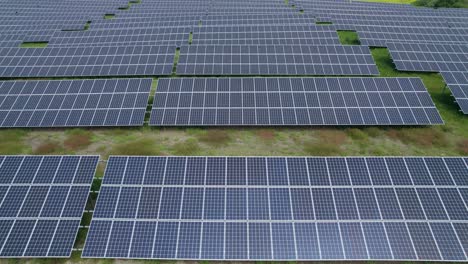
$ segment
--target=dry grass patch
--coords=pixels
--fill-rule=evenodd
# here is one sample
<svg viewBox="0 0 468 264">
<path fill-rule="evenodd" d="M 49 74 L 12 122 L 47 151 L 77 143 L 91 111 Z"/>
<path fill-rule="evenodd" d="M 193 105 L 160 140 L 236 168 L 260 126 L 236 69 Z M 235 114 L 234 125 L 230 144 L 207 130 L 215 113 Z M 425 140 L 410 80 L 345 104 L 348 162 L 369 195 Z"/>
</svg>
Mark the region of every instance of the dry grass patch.
<svg viewBox="0 0 468 264">
<path fill-rule="evenodd" d="M 231 140 L 231 136 L 230 135 L 227 131 L 218 129 L 211 129 L 206 131 L 206 133 L 199 135 L 198 139 L 202 142 L 213 146 L 220 146 L 228 144 Z"/>
<path fill-rule="evenodd" d="M 340 145 L 345 143 L 346 142 L 348 138 L 347 134 L 343 131 L 339 130 L 334 130 L 327 129 L 323 130 L 320 130 L 318 133 L 319 141 L 322 142 L 330 144 Z"/>
<path fill-rule="evenodd" d="M 112 155 L 123 155 L 134 156 L 139 155 L 143 156 L 160 155 L 162 154 L 160 148 L 154 141 L 150 139 L 142 138 L 143 139 L 132 140 L 122 143 L 115 145 L 111 150 L 109 154 Z"/>
<path fill-rule="evenodd" d="M 429 147 L 446 147 L 448 144 L 448 140 L 443 132 L 435 128 L 407 128 L 405 129 L 389 129 L 387 132 L 387 136 L 393 139 L 398 140 L 406 144 L 412 144 L 420 146 Z"/>
<path fill-rule="evenodd" d="M 65 149 L 66 148 L 70 150 L 77 150 L 82 149 L 88 146 L 92 143 L 91 138 L 92 140 L 92 134 L 91 132 L 79 129 L 71 130 L 64 142 Z"/>
<path fill-rule="evenodd" d="M 268 141 L 272 141 L 274 140 L 276 136 L 274 131 L 273 130 L 261 129 L 256 131 L 256 136 L 263 140 Z"/>
<path fill-rule="evenodd" d="M 63 151 L 62 147 L 58 142 L 52 141 L 48 141 L 40 144 L 33 150 L 33 154 L 40 155 L 56 154 Z"/>
<path fill-rule="evenodd" d="M 457 148 L 458 152 L 462 155 L 468 155 L 468 139 L 464 139 L 460 141 L 457 144 Z"/>
<path fill-rule="evenodd" d="M 312 143 L 314 142 L 308 142 L 304 143 L 304 151 L 307 155 L 316 156 L 330 156 L 339 155 L 341 150 L 340 149 L 338 145 L 332 143 L 320 142 Z"/>
</svg>

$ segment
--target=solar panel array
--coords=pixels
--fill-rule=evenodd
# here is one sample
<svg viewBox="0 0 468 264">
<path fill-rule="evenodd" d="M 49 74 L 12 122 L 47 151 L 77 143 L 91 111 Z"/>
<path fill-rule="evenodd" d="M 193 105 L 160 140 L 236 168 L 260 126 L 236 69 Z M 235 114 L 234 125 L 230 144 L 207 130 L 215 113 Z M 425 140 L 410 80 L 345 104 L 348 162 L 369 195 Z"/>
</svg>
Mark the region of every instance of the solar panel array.
<svg viewBox="0 0 468 264">
<path fill-rule="evenodd" d="M 312 26 L 309 24 L 295 24 L 275 25 L 228 25 L 204 27 L 195 28 L 193 32 L 193 37 L 192 44 L 216 45 L 339 45 L 340 43 L 336 30 L 333 26 Z"/>
<path fill-rule="evenodd" d="M 56 127 L 101 126 L 143 126 L 145 114 L 152 82 L 152 79 L 100 79 L 98 80 L 65 80 L 43 81 L 6 81 L 0 82 L 0 127 Z"/>
<path fill-rule="evenodd" d="M 174 61 L 175 51 L 175 47 L 171 46 L 156 46 L 124 46 L 120 47 L 110 46 L 82 47 L 74 47 L 20 48 L 0 48 L 0 77 L 64 77 L 69 76 L 73 77 L 86 76 L 118 76 L 153 75 L 171 75 Z"/>
<path fill-rule="evenodd" d="M 368 47 L 358 46 L 325 45 L 321 46 L 307 45 L 294 45 L 290 46 L 276 45 L 187 45 L 180 48 L 180 57 L 177 67 L 177 74 L 184 75 L 295 75 L 378 75 L 379 73 Z"/>
<path fill-rule="evenodd" d="M 415 71 L 438 72 L 468 72 L 468 45 L 430 44 L 418 44 L 396 43 L 389 43 L 388 48 L 397 69 L 403 71 Z"/>
<path fill-rule="evenodd" d="M 419 125 L 442 124 L 443 122 L 420 78 L 342 78 L 200 78 L 160 79 L 154 98 L 150 122 L 154 126 L 194 126 L 285 125 L 289 126 L 298 125 Z"/>
<path fill-rule="evenodd" d="M 333 157 L 327 158 L 303 157 L 136 157 L 112 156 L 109 161 L 82 257 L 95 258 L 117 258 L 219 260 L 424 260 L 467 261 L 468 247 L 468 158 L 406 157 L 381 158 L 377 157 Z"/>
<path fill-rule="evenodd" d="M 365 3 L 357 1 L 344 1 L 326 0 L 314 1 L 298 0 L 299 3 L 305 14 L 314 14 L 318 21 L 332 22 L 337 29 L 357 31 L 362 45 L 386 47 L 391 42 L 413 43 L 468 44 L 468 26 L 467 11 L 463 9 L 436 9 L 415 7 L 410 5 L 392 5 L 377 3 Z"/>
<path fill-rule="evenodd" d="M 441 74 L 445 81 L 448 87 L 451 91 L 461 109 L 464 114 L 468 114 L 468 72 L 442 72 Z"/>
<path fill-rule="evenodd" d="M 179 46 L 188 42 L 190 29 L 187 27 L 179 27 L 175 28 L 169 27 L 147 27 L 149 28 L 113 29 L 83 31 L 73 31 L 65 32 L 61 31 L 55 34 L 51 39 L 49 43 L 50 47 L 59 46 L 83 46 L 87 47 L 94 46 L 119 46 L 142 45 L 172 45 Z"/>
<path fill-rule="evenodd" d="M 468 107 L 466 98 L 468 97 L 468 79 L 466 74 L 468 71 L 468 45 L 430 44 L 418 44 L 396 43 L 388 43 L 389 50 L 397 69 L 403 71 L 440 72 L 445 80 L 461 110 L 464 114 L 468 114 Z"/>
<path fill-rule="evenodd" d="M 15 257 L 70 257 L 73 247 L 99 158 L 98 156 L 0 156 L 0 207 L 0 258 Z"/>
</svg>

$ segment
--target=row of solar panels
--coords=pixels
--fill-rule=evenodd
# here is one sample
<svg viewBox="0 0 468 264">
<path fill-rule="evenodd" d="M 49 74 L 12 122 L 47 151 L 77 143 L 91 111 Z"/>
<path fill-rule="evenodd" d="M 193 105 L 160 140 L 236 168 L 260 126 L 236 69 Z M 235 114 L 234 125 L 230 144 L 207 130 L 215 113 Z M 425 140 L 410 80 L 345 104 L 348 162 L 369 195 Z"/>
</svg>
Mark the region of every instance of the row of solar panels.
<svg viewBox="0 0 468 264">
<path fill-rule="evenodd" d="M 297 45 L 306 42 L 310 44 L 335 45 L 340 45 L 339 39 L 334 26 L 293 25 L 226 26 L 220 27 L 204 27 L 192 28 L 187 25 L 180 25 L 176 27 L 166 27 L 163 22 L 158 21 L 150 22 L 144 19 L 144 22 L 134 23 L 123 22 L 116 26 L 125 25 L 134 25 L 126 28 L 90 30 L 86 31 L 55 32 L 49 41 L 49 46 L 54 47 L 81 46 L 101 46 L 105 45 L 122 46 L 126 46 L 132 43 L 141 45 L 146 44 L 171 44 L 176 46 L 180 46 L 188 43 L 190 31 L 193 33 L 191 41 L 192 44 L 224 44 L 229 45 L 249 44 L 251 45 L 264 43 L 274 45 L 276 40 L 278 45 L 282 41 Z"/>
<path fill-rule="evenodd" d="M 468 45 L 463 45 L 447 44 L 443 45 L 439 44 L 419 44 L 397 43 L 389 43 L 388 47 L 393 60 L 398 70 L 405 71 L 440 72 L 458 104 L 464 114 L 468 114 L 468 80 L 467 76 L 468 70 Z"/>
<path fill-rule="evenodd" d="M 233 260 L 422 260 L 467 261 L 468 241 L 466 230 L 468 226 L 468 159 L 461 157 L 444 158 L 436 157 L 347 157 L 136 157 L 110 156 L 82 256 L 96 258 L 194 259 Z M 99 159 L 99 156 L 0 156 L 0 173 L 5 176 L 0 179 L 0 257 L 68 257 L 71 253 Z"/>
<path fill-rule="evenodd" d="M 198 21 L 207 21 L 203 28 L 207 26 L 236 25 L 242 24 L 249 25 L 263 25 L 287 24 L 291 25 L 304 24 L 313 24 L 315 15 L 322 20 L 327 18 L 342 29 L 357 29 L 363 40 L 363 44 L 385 46 L 388 41 L 411 41 L 443 43 L 448 41 L 462 43 L 466 43 L 468 21 L 462 17 L 464 13 L 453 10 L 407 9 L 401 9 L 393 10 L 391 6 L 379 4 L 379 8 L 368 8 L 358 3 L 338 3 L 334 1 L 320 1 L 316 4 L 298 2 L 294 4 L 302 6 L 294 10 L 281 3 L 271 2 L 260 3 L 256 2 L 250 3 L 246 2 L 233 4 L 222 3 L 218 7 L 215 2 L 207 4 L 203 2 L 196 3 L 198 8 L 193 8 L 194 2 L 183 5 L 179 2 L 155 6 L 154 3 L 144 3 L 134 6 L 128 11 L 109 12 L 109 4 L 97 9 L 91 6 L 87 6 L 92 12 L 85 18 L 72 19 L 73 27 L 68 27 L 62 23 L 55 23 L 56 28 L 50 30 L 48 36 L 33 38 L 22 38 L 23 41 L 49 41 L 53 33 L 61 34 L 60 30 L 83 30 L 83 26 L 86 21 L 96 22 L 96 27 L 101 29 L 130 28 L 142 27 L 141 23 L 133 23 L 127 18 L 146 18 L 155 21 L 160 21 L 161 16 L 169 17 L 180 14 L 192 14 L 194 18 L 189 23 L 183 15 L 172 19 L 173 22 L 165 25 L 173 28 L 181 25 L 195 27 Z M 29 23 L 32 19 L 28 17 L 17 17 L 18 23 L 26 31 L 30 30 L 34 31 L 46 29 L 46 24 L 40 23 Z M 438 17 L 442 21 L 437 25 L 446 32 L 427 32 L 429 28 L 433 29 L 433 17 Z M 118 13 L 116 21 L 108 21 L 98 18 L 107 13 Z M 392 23 L 396 20 L 400 23 L 395 27 L 385 27 L 379 22 Z M 7 25 L 0 27 L 0 33 L 12 32 L 12 28 Z M 149 28 L 161 26 L 165 23 L 145 23 L 144 27 Z M 412 27 L 412 34 L 401 34 L 404 27 Z M 271 17 L 273 13 L 277 20 L 259 19 L 258 16 Z M 303 9 L 302 4 L 307 7 L 305 15 L 301 15 L 296 11 Z M 53 21 L 49 16 L 43 16 L 40 21 Z M 258 17 L 256 19 L 246 19 L 249 15 Z M 395 34 L 386 34 L 389 30 L 393 30 Z M 42 12 L 58 12 L 46 9 Z M 68 11 L 68 15 L 75 15 L 76 13 Z M 453 28 L 461 29 L 452 33 Z M 224 17 L 219 14 L 224 9 Z M 60 16 L 55 21 L 65 18 Z M 227 27 L 225 33 L 230 32 Z M 114 3 L 115 6 L 123 4 Z M 376 17 L 375 12 L 380 12 Z M 12 13 L 7 9 L 6 13 Z M 20 23 L 26 20 L 26 24 Z"/>
<path fill-rule="evenodd" d="M 194 78 L 160 79 L 155 94 L 149 124 L 153 126 L 200 126 L 257 125 L 431 125 L 444 123 L 441 118 L 421 80 L 416 78 L 341 78 Z M 143 125 L 152 83 L 152 79 L 100 79 L 94 80 L 30 81 L 8 81 L 0 82 L 0 127 L 60 127 L 83 126 L 139 126 Z"/>
<path fill-rule="evenodd" d="M 272 45 L 188 45 L 180 48 L 180 57 L 177 67 L 177 73 L 183 75 L 219 75 L 223 74 L 246 75 L 279 75 L 378 75 L 378 71 L 368 47 L 331 45 L 322 46 L 296 45 L 290 46 Z M 45 48 L 0 48 L 0 77 L 43 77 L 76 76 L 120 76 L 143 75 L 171 75 L 176 51 L 176 46 L 138 46 L 112 46 Z"/>
</svg>

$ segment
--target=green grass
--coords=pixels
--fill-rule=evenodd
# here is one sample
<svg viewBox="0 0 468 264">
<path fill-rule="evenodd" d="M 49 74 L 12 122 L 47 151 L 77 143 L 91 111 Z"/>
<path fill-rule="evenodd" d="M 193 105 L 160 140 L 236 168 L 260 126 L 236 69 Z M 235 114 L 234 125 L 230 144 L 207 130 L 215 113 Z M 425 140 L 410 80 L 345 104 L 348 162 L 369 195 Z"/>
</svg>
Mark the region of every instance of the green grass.
<svg viewBox="0 0 468 264">
<path fill-rule="evenodd" d="M 20 48 L 43 48 L 47 47 L 48 43 L 49 42 L 24 42 L 20 44 Z"/>
<path fill-rule="evenodd" d="M 193 32 L 191 32 L 190 31 L 189 36 L 188 44 L 192 44 L 193 38 Z"/>
<path fill-rule="evenodd" d="M 91 23 L 91 21 L 87 21 L 85 24 L 84 28 L 85 32 L 87 30 L 89 30 Z"/>
<path fill-rule="evenodd" d="M 180 57 L 180 48 L 177 48 L 175 53 L 173 66 L 172 71 L 172 76 L 174 77 L 176 75 L 178 62 Z"/>
<path fill-rule="evenodd" d="M 411 4 L 415 2 L 417 0 L 358 0 L 361 2 L 371 2 L 382 3 L 399 4 Z"/>
<path fill-rule="evenodd" d="M 315 24 L 318 25 L 332 25 L 333 23 L 332 22 L 322 21 L 316 21 Z"/>
<path fill-rule="evenodd" d="M 338 30 L 337 33 L 341 44 L 344 45 L 360 45 L 360 43 L 358 35 L 356 31 L 350 31 Z"/>
<path fill-rule="evenodd" d="M 114 19 L 115 18 L 115 14 L 105 14 L 104 17 L 104 19 Z"/>
</svg>

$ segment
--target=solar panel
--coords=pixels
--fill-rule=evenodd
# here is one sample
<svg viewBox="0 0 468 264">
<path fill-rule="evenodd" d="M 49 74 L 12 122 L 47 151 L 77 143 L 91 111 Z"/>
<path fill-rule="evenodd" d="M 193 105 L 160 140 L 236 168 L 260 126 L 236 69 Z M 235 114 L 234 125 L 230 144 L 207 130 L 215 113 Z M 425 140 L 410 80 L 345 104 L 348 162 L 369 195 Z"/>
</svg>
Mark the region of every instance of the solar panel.
<svg viewBox="0 0 468 264">
<path fill-rule="evenodd" d="M 152 79 L 101 79 L 97 80 L 17 81 L 8 81 L 0 82 L 0 127 L 75 127 L 98 126 L 142 126 L 144 121 Z"/>
<path fill-rule="evenodd" d="M 137 157 L 111 156 L 108 164 L 83 253 L 85 258 L 119 258 L 217 260 L 417 260 L 467 261 L 466 229 L 468 225 L 468 165 L 463 158 L 418 157 L 330 157 L 326 158 L 312 157 Z"/>
<path fill-rule="evenodd" d="M 151 126 L 217 126 L 244 125 L 249 126 L 260 125 L 288 126 L 301 125 L 419 125 L 442 124 L 442 120 L 421 80 L 417 78 L 342 78 L 196 78 L 160 79 L 155 95 L 150 120 Z"/>
<path fill-rule="evenodd" d="M 177 70 L 177 74 L 184 75 L 305 75 L 378 75 L 379 73 L 368 47 L 360 46 L 352 46 L 330 45 L 325 46 L 297 45 L 286 46 L 278 45 L 187 45 L 181 47 Z"/>
<path fill-rule="evenodd" d="M 15 257 L 69 257 L 71 253 L 79 227 L 99 158 L 98 156 L 0 156 L 0 207 L 0 258 Z"/>
<path fill-rule="evenodd" d="M 440 72 L 468 72 L 468 46 L 464 45 L 436 44 L 428 44 L 388 43 L 388 48 L 397 69 L 403 71 L 417 71 Z"/>
<path fill-rule="evenodd" d="M 53 77 L 76 76 L 124 76 L 147 75 L 168 75 L 172 73 L 172 69 L 175 53 L 175 46 L 131 46 L 112 47 L 108 46 L 84 47 L 68 47 L 26 48 L 0 48 L 0 77 Z"/>
<path fill-rule="evenodd" d="M 186 27 L 168 28 L 156 28 L 126 29 L 113 29 L 82 31 L 75 32 L 71 31 L 64 32 L 62 31 L 56 32 L 47 45 L 51 47 L 56 46 L 100 46 L 104 45 L 109 46 L 149 45 L 172 45 L 179 46 L 188 42 L 189 36 L 190 28 Z"/>
<path fill-rule="evenodd" d="M 244 45 L 339 45 L 340 43 L 335 26 L 288 25 L 243 25 L 229 26 L 222 25 L 216 26 L 195 28 L 193 31 L 193 37 L 192 44 Z"/>
<path fill-rule="evenodd" d="M 445 81 L 445 82 L 455 98 L 456 101 L 464 114 L 468 114 L 468 73 L 460 72 L 442 72 L 441 74 Z"/>
</svg>

